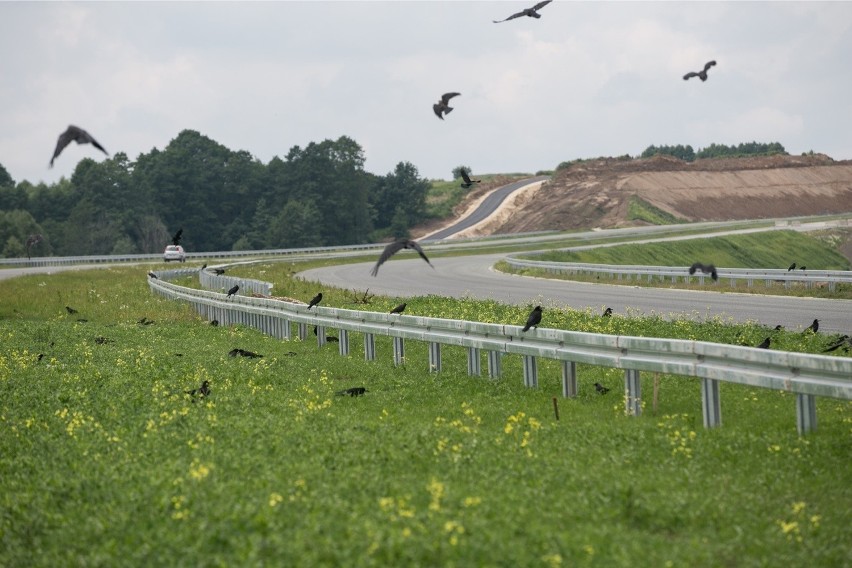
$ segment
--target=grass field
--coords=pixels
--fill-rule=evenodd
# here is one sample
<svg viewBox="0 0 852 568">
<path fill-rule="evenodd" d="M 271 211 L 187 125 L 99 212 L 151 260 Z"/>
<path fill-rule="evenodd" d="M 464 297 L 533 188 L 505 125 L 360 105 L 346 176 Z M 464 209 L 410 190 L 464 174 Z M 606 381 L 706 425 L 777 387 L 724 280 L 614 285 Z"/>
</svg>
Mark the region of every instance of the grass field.
<svg viewBox="0 0 852 568">
<path fill-rule="evenodd" d="M 706 566 L 850 566 L 852 513 L 852 403 L 818 399 L 819 430 L 804 438 L 796 435 L 793 395 L 722 384 L 722 428 L 702 428 L 699 385 L 695 380 L 662 375 L 658 408 L 648 400 L 642 417 L 624 416 L 621 372 L 578 365 L 580 393 L 576 399 L 558 399 L 560 420 L 555 419 L 552 398 L 560 393 L 558 364 L 540 360 L 538 390 L 522 387 L 520 359 L 506 356 L 502 380 L 466 376 L 465 351 L 444 347 L 443 373 L 428 373 L 426 345 L 407 341 L 405 366 L 393 367 L 389 339 L 377 338 L 378 361 L 363 362 L 360 337 L 354 336 L 351 357 L 338 356 L 335 344 L 275 340 L 249 329 L 210 327 L 182 304 L 157 299 L 147 288 L 144 268 L 125 267 L 0 281 L 0 429 L 0 566 L 260 566 Z M 760 326 L 600 316 L 549 309 L 549 325 L 569 329 L 748 342 L 766 333 Z M 529 308 L 426 296 L 409 300 L 410 313 L 488 321 L 521 321 Z M 295 298 L 309 299 L 316 290 L 289 276 L 289 265 L 269 263 L 248 269 Z M 780 332 L 777 343 L 786 349 L 817 353 L 829 340 L 823 336 Z M 324 290 L 326 305 L 388 311 L 397 299 L 373 297 L 369 306 L 353 306 L 351 291 Z M 210 380 L 211 396 L 194 401 L 186 392 L 205 380 Z M 235 346 L 264 354 L 259 360 L 226 356 Z M 334 396 L 336 391 L 357 385 L 369 389 L 363 397 Z M 594 381 L 613 389 L 607 396 L 594 393 Z"/>
</svg>

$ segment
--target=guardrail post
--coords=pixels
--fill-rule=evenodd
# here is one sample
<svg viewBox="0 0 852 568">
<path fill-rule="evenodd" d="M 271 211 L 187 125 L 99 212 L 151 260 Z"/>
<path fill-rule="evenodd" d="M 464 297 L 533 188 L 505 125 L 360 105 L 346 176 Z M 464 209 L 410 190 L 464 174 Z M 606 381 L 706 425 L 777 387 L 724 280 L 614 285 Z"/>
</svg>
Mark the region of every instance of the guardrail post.
<svg viewBox="0 0 852 568">
<path fill-rule="evenodd" d="M 282 320 L 283 332 L 283 339 L 287 340 L 291 340 L 291 320 L 285 318 Z"/>
<path fill-rule="evenodd" d="M 640 372 L 637 370 L 627 369 L 625 372 L 625 410 L 628 415 L 638 416 L 641 414 L 641 395 Z"/>
<path fill-rule="evenodd" d="M 404 364 L 405 355 L 404 346 L 404 339 L 401 337 L 393 337 L 393 349 L 394 365 L 397 366 Z"/>
<path fill-rule="evenodd" d="M 371 333 L 364 333 L 364 346 L 365 360 L 371 361 L 376 359 L 375 335 Z"/>
<path fill-rule="evenodd" d="M 524 385 L 530 388 L 534 388 L 538 386 L 537 371 L 537 362 L 535 356 L 525 355 L 523 357 L 523 365 Z"/>
<path fill-rule="evenodd" d="M 468 375 L 475 376 L 481 376 L 481 370 L 480 349 L 475 347 L 468 347 L 467 354 L 467 361 Z"/>
<path fill-rule="evenodd" d="M 797 422 L 797 428 L 800 436 L 815 430 L 817 426 L 816 405 L 816 401 L 815 396 L 806 394 L 799 393 L 796 400 Z"/>
<path fill-rule="evenodd" d="M 308 335 L 307 328 L 307 324 L 303 322 L 299 322 L 301 323 L 298 323 L 298 337 L 301 341 L 305 341 L 306 340 Z"/>
<path fill-rule="evenodd" d="M 498 378 L 502 376 L 501 362 L 502 352 L 499 351 L 487 350 L 487 360 L 489 375 L 490 378 Z"/>
<path fill-rule="evenodd" d="M 317 325 L 315 327 L 318 347 L 322 347 L 326 344 L 327 340 L 326 338 L 325 327 Z"/>
<path fill-rule="evenodd" d="M 441 344 L 436 342 L 430 342 L 429 347 L 429 366 L 430 372 L 441 372 Z"/>
<path fill-rule="evenodd" d="M 349 331 L 344 329 L 339 329 L 339 354 L 342 356 L 348 356 L 350 352 L 350 344 Z"/>
<path fill-rule="evenodd" d="M 721 425 L 721 412 L 719 388 L 719 380 L 703 378 L 701 382 L 702 403 L 704 428 L 712 428 Z"/>
<path fill-rule="evenodd" d="M 572 361 L 562 361 L 562 385 L 563 397 L 575 397 L 577 394 L 576 363 Z"/>
</svg>

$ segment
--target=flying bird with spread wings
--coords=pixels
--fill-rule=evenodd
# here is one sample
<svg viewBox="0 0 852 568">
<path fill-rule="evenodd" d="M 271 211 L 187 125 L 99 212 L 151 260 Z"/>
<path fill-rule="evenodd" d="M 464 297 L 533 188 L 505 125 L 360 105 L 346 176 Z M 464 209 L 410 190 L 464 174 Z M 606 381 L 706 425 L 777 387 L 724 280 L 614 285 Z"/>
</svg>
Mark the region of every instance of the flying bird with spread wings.
<svg viewBox="0 0 852 568">
<path fill-rule="evenodd" d="M 527 8 L 510 16 L 506 19 L 492 22 L 499 23 L 525 16 L 530 17 L 537 19 L 541 18 L 541 15 L 537 12 L 548 4 L 553 0 L 545 0 L 538 3 L 531 8 Z"/>
<path fill-rule="evenodd" d="M 698 72 L 690 72 L 684 75 L 683 79 L 687 80 L 693 77 L 699 77 L 702 82 L 707 80 L 708 76 L 707 73 L 710 68 L 716 65 L 716 61 L 713 60 L 706 63 L 703 70 Z"/>
<path fill-rule="evenodd" d="M 464 169 L 460 169 L 460 174 L 463 180 L 461 187 L 467 189 L 471 187 L 475 183 L 480 183 L 482 180 L 472 180 L 469 176 L 468 172 Z"/>
<path fill-rule="evenodd" d="M 95 147 L 103 152 L 109 157 L 109 154 L 90 134 L 81 128 L 70 124 L 67 129 L 59 136 L 53 156 L 50 162 L 50 167 L 53 167 L 54 161 L 57 158 L 67 145 L 74 141 L 78 144 L 83 144 L 90 143 Z"/>
<path fill-rule="evenodd" d="M 424 260 L 434 269 L 422 248 L 418 243 L 412 240 L 404 239 L 398 239 L 385 247 L 378 260 L 371 271 L 372 276 L 376 276 L 380 266 L 396 253 L 404 249 L 408 249 L 415 250 L 423 260 Z"/>
<path fill-rule="evenodd" d="M 449 114 L 453 109 L 449 104 L 450 99 L 456 96 L 460 96 L 460 93 L 454 92 L 445 93 L 437 103 L 433 105 L 433 110 L 436 115 L 439 119 L 443 120 L 443 115 Z"/>
<path fill-rule="evenodd" d="M 175 234 L 172 238 L 172 242 L 174 246 L 178 246 L 182 237 L 183 230 L 181 227 Z"/>
</svg>

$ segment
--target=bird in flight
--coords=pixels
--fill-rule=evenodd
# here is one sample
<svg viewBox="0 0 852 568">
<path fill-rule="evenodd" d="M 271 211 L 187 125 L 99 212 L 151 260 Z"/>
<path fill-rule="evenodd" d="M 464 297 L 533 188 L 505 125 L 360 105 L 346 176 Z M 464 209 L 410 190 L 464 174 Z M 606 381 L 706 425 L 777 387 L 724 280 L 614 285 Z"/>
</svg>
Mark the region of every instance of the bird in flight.
<svg viewBox="0 0 852 568">
<path fill-rule="evenodd" d="M 369 391 L 364 387 L 353 387 L 348 389 L 342 390 L 335 393 L 338 396 L 345 396 L 347 395 L 353 397 L 360 396 Z"/>
<path fill-rule="evenodd" d="M 182 234 L 183 230 L 181 227 L 175 234 L 172 238 L 172 242 L 174 246 L 178 246 L 182 237 Z"/>
<path fill-rule="evenodd" d="M 760 344 L 755 347 L 763 349 L 768 349 L 770 345 L 771 341 L 771 337 L 766 337 Z"/>
<path fill-rule="evenodd" d="M 239 285 L 235 285 L 228 290 L 226 298 L 229 298 L 237 293 L 239 289 Z"/>
<path fill-rule="evenodd" d="M 532 327 L 538 328 L 536 327 L 540 324 L 542 317 L 542 310 L 541 306 L 536 306 L 530 313 L 526 324 L 522 330 L 524 332 L 528 331 Z"/>
<path fill-rule="evenodd" d="M 807 331 L 809 330 L 815 333 L 818 332 L 819 325 L 819 321 L 818 319 L 814 319 L 811 325 L 806 328 L 802 331 Z"/>
<path fill-rule="evenodd" d="M 456 96 L 460 96 L 460 93 L 454 92 L 445 93 L 437 103 L 433 105 L 433 110 L 437 117 L 443 120 L 443 115 L 449 114 L 453 109 L 449 104 L 450 99 Z"/>
<path fill-rule="evenodd" d="M 597 382 L 594 385 L 597 392 L 598 392 L 603 395 L 604 394 L 606 394 L 611 390 Z"/>
<path fill-rule="evenodd" d="M 416 251 L 423 260 L 424 260 L 434 269 L 422 248 L 418 243 L 412 240 L 404 239 L 398 239 L 385 247 L 378 260 L 371 271 L 372 276 L 376 276 L 380 266 L 396 253 L 404 249 L 411 249 Z"/>
<path fill-rule="evenodd" d="M 461 187 L 467 189 L 471 187 L 475 183 L 480 183 L 482 180 L 471 180 L 468 173 L 465 169 L 461 169 L 460 173 L 463 180 Z"/>
<path fill-rule="evenodd" d="M 538 9 L 539 10 L 551 2 L 553 0 L 545 0 L 538 3 L 531 8 L 527 8 L 510 16 L 503 20 L 493 21 L 493 23 L 499 23 L 525 16 L 534 18 L 538 19 L 542 16 L 538 13 Z"/>
<path fill-rule="evenodd" d="M 393 314 L 402 314 L 402 313 L 405 309 L 407 305 L 406 303 L 402 303 L 394 308 L 388 313 Z"/>
<path fill-rule="evenodd" d="M 307 309 L 309 310 L 314 306 L 318 305 L 322 300 L 324 295 L 320 292 L 311 300 L 309 304 Z"/>
<path fill-rule="evenodd" d="M 690 72 L 684 75 L 683 79 L 687 80 L 693 77 L 699 77 L 702 82 L 708 79 L 707 72 L 711 67 L 716 65 L 716 61 L 713 60 L 706 63 L 703 70 L 698 72 Z"/>
<path fill-rule="evenodd" d="M 715 266 L 711 264 L 706 265 L 696 262 L 689 269 L 689 274 L 692 275 L 698 270 L 706 274 L 710 274 L 712 279 L 717 282 L 718 276 Z"/>
<path fill-rule="evenodd" d="M 50 162 L 50 167 L 53 167 L 54 160 L 58 157 L 63 150 L 70 142 L 74 141 L 80 144 L 90 143 L 109 157 L 109 154 L 90 134 L 81 128 L 70 124 L 67 129 L 59 136 L 53 156 Z"/>
</svg>

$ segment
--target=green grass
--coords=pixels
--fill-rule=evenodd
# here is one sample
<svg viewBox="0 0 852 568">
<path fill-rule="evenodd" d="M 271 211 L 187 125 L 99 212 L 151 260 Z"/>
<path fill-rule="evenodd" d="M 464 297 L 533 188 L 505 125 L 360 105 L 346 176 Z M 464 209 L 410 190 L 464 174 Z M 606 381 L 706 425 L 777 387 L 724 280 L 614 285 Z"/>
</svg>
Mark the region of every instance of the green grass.
<svg viewBox="0 0 852 568">
<path fill-rule="evenodd" d="M 663 225 L 683 223 L 686 221 L 656 207 L 637 196 L 632 196 L 628 203 L 628 207 L 627 220 L 641 220 L 656 225 Z"/>
<path fill-rule="evenodd" d="M 334 345 L 275 340 L 250 329 L 210 327 L 182 304 L 159 299 L 148 292 L 144 268 L 125 267 L 0 281 L 0 429 L 0 566 L 129 565 L 255 566 L 264 565 L 387 566 L 475 565 L 480 566 L 703 566 L 848 565 L 852 550 L 848 527 L 852 521 L 852 404 L 830 399 L 818 399 L 819 430 L 804 438 L 796 436 L 793 395 L 722 384 L 723 427 L 705 431 L 702 426 L 699 382 L 663 374 L 656 413 L 651 402 L 652 378 L 646 375 L 644 415 L 625 417 L 620 395 L 624 376 L 616 370 L 578 365 L 580 393 L 576 399 L 558 399 L 561 420 L 555 421 L 551 399 L 560 393 L 559 365 L 552 361 L 539 361 L 539 389 L 522 387 L 520 358 L 505 356 L 503 379 L 467 377 L 464 349 L 443 347 L 443 373 L 428 373 L 426 344 L 407 341 L 405 366 L 393 367 L 389 338 L 377 338 L 378 361 L 363 362 L 361 337 L 353 335 L 351 357 L 340 357 Z M 766 333 L 760 326 L 612 317 L 548 307 L 548 325 L 565 328 L 747 342 Z M 411 298 L 407 313 L 488 321 L 522 321 L 528 309 L 462 299 Z M 275 293 L 308 299 L 316 290 L 290 277 L 288 264 L 270 263 L 243 269 L 276 282 Z M 829 340 L 825 336 L 781 333 L 777 342 L 786 349 L 816 352 Z M 351 291 L 325 290 L 324 305 L 350 307 Z M 209 379 L 212 396 L 196 403 L 182 393 Z M 229 358 L 226 353 L 237 346 L 266 355 L 258 360 Z M 335 390 L 364 385 L 370 392 L 358 398 L 334 396 Z M 365 309 L 389 310 L 397 299 L 374 297 Z M 596 381 L 614 390 L 602 397 L 591 388 Z M 147 327 L 135 323 L 144 316 L 157 322 Z M 68 316 L 65 304 L 80 310 Z"/>
<path fill-rule="evenodd" d="M 426 202 L 426 208 L 427 218 L 434 219 L 444 219 L 452 216 L 453 210 L 471 190 L 462 188 L 459 184 L 463 181 L 459 178 L 451 181 L 439 180 L 431 180 L 431 186 L 427 193 Z M 473 179 L 478 179 L 485 183 L 496 177 L 506 177 L 506 183 L 529 176 L 529 174 L 511 173 L 509 174 L 496 174 L 474 175 Z"/>
</svg>

